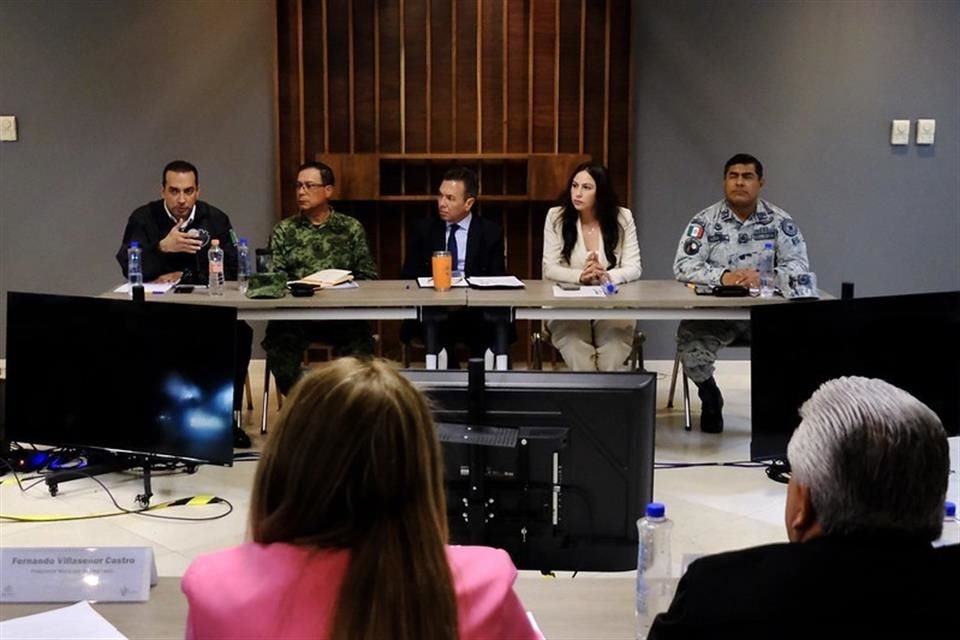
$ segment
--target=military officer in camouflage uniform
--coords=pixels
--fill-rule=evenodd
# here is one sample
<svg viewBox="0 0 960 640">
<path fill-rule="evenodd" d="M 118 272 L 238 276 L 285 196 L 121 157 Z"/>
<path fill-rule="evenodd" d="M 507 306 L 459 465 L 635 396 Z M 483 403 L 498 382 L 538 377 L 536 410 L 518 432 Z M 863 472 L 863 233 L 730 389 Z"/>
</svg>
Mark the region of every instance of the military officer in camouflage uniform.
<svg viewBox="0 0 960 640">
<path fill-rule="evenodd" d="M 334 211 L 330 203 L 336 178 L 329 166 L 319 162 L 306 162 L 299 168 L 296 186 L 299 213 L 283 220 L 274 227 L 270 243 L 276 271 L 285 273 L 289 280 L 297 280 L 322 269 L 344 269 L 352 271 L 355 280 L 377 279 L 377 269 L 369 249 L 364 228 L 356 218 Z M 373 354 L 374 344 L 369 324 L 364 321 L 270 321 L 262 345 L 267 354 L 268 362 L 280 392 L 286 394 L 299 377 L 304 348 L 313 340 L 333 344 L 335 356 Z"/>
<path fill-rule="evenodd" d="M 787 290 L 789 277 L 810 270 L 804 238 L 788 212 L 758 198 L 764 182 L 762 163 L 750 154 L 737 154 L 727 161 L 724 171 L 725 199 L 705 209 L 693 217 L 680 240 L 674 263 L 674 273 L 677 280 L 703 285 L 736 285 L 759 288 L 758 261 L 766 242 L 773 243 L 775 255 L 775 281 L 782 290 Z M 723 398 L 713 376 L 717 351 L 742 336 L 749 339 L 749 321 L 695 321 L 681 321 L 677 334 L 678 350 L 686 375 L 697 384 L 701 401 L 701 430 L 717 434 L 723 430 L 722 408 Z"/>
</svg>

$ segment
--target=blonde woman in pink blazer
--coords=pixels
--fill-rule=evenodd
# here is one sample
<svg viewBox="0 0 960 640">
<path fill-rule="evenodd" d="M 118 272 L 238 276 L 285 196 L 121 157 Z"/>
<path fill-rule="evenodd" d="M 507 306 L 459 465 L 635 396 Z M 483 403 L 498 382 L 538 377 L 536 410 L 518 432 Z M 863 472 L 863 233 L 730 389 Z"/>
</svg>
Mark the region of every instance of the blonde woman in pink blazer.
<svg viewBox="0 0 960 640">
<path fill-rule="evenodd" d="M 394 367 L 384 361 L 344 358 L 333 362 L 304 379 L 294 388 L 266 445 L 255 476 L 250 515 L 251 543 L 195 559 L 181 584 L 189 602 L 187 638 L 268 638 L 356 640 L 427 640 L 481 638 L 539 639 L 512 587 L 518 572 L 505 552 L 491 548 L 449 546 L 440 448 L 426 400 Z"/>
</svg>

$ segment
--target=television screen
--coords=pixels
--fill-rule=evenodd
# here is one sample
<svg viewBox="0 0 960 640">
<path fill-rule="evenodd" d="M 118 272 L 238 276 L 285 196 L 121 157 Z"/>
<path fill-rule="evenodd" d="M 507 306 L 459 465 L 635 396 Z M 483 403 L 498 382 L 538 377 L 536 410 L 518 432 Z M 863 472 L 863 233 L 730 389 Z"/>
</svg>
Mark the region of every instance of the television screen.
<svg viewBox="0 0 960 640">
<path fill-rule="evenodd" d="M 861 376 L 882 379 L 911 393 L 937 413 L 949 434 L 958 435 L 960 429 L 960 291 L 756 306 L 751 309 L 751 367 L 752 425 L 751 458 L 762 459 L 785 456 L 787 443 L 793 431 L 799 424 L 799 407 L 824 381 L 841 376 Z"/>
<path fill-rule="evenodd" d="M 637 568 L 637 522 L 653 493 L 656 376 L 645 373 L 587 373 L 512 371 L 487 372 L 481 394 L 470 388 L 467 371 L 404 371 L 432 399 L 444 449 L 449 524 L 453 543 L 484 544 L 506 549 L 519 569 L 621 571 Z M 485 446 L 461 443 L 468 438 L 483 440 L 486 435 L 493 441 Z M 469 436 L 457 434 L 457 425 L 473 425 Z"/>
<path fill-rule="evenodd" d="M 5 440 L 46 445 L 104 449 L 228 465 L 232 464 L 232 414 L 236 309 L 219 307 L 10 292 L 7 307 L 7 390 Z"/>
</svg>

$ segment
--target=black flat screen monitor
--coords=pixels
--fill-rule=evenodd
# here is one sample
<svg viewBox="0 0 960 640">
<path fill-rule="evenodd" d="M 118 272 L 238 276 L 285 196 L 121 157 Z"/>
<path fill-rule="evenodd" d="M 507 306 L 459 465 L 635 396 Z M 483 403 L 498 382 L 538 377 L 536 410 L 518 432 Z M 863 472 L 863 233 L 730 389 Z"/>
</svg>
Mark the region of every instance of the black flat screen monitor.
<svg viewBox="0 0 960 640">
<path fill-rule="evenodd" d="M 505 549 L 521 569 L 616 571 L 636 569 L 637 558 L 637 523 L 653 493 L 656 378 L 648 373 L 580 373 L 515 371 L 487 372 L 481 398 L 470 391 L 467 371 L 404 371 L 432 400 L 443 443 L 451 541 L 461 544 L 484 544 Z M 468 424 L 497 430 L 499 437 L 514 430 L 515 445 L 483 446 L 457 443 L 456 426 Z M 482 404 L 482 416 L 472 415 L 471 409 Z M 453 426 L 453 436 L 443 437 L 444 428 Z"/>
<path fill-rule="evenodd" d="M 232 417 L 236 310 L 222 307 L 10 292 L 7 307 L 7 390 L 5 440 L 46 445 L 91 448 L 228 465 L 232 464 Z"/>
<path fill-rule="evenodd" d="M 936 412 L 950 436 L 960 434 L 960 292 L 944 292 L 757 306 L 751 309 L 751 366 L 752 426 L 751 457 L 756 460 L 785 456 L 788 440 L 800 421 L 798 409 L 823 382 L 841 376 L 861 376 L 882 379 L 911 393 Z"/>
</svg>

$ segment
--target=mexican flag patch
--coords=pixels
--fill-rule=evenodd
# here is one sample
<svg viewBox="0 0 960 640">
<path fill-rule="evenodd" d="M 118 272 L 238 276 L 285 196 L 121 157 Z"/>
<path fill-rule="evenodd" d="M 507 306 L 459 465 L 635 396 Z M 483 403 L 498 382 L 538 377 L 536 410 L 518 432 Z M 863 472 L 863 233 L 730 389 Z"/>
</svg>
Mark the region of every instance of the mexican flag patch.
<svg viewBox="0 0 960 640">
<path fill-rule="evenodd" d="M 704 232 L 704 228 L 702 225 L 695 223 L 691 223 L 688 227 L 686 231 L 686 236 L 693 238 L 699 239 L 703 237 Z"/>
</svg>

